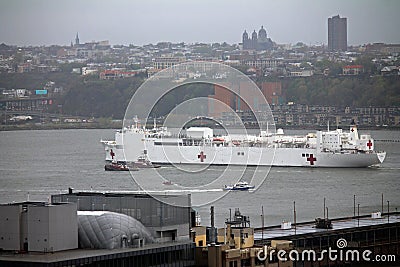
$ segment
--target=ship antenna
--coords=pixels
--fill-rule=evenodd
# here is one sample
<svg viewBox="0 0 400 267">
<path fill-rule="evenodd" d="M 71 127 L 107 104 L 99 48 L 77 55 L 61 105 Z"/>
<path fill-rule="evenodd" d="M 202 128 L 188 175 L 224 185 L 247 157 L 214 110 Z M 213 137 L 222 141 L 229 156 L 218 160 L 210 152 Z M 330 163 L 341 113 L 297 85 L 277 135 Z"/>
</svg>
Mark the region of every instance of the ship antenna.
<svg viewBox="0 0 400 267">
<path fill-rule="evenodd" d="M 136 130 L 138 127 L 138 120 L 137 116 L 134 117 L 135 126 Z"/>
</svg>

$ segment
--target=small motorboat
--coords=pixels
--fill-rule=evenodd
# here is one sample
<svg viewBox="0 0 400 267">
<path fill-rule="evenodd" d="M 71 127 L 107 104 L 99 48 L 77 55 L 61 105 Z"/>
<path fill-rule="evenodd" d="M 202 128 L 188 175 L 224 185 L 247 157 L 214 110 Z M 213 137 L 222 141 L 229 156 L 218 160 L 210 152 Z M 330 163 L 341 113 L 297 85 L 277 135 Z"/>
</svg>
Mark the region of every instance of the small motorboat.
<svg viewBox="0 0 400 267">
<path fill-rule="evenodd" d="M 160 165 L 156 165 L 151 162 L 146 156 L 147 155 L 142 155 L 138 157 L 137 161 L 134 162 L 133 166 L 136 168 L 157 168 L 161 167 Z"/>
<path fill-rule="evenodd" d="M 173 185 L 173 182 L 169 180 L 167 180 L 163 182 L 163 185 Z"/>
<path fill-rule="evenodd" d="M 107 163 L 104 167 L 106 172 L 107 171 L 123 171 L 138 170 L 133 168 L 133 169 L 128 167 L 127 165 L 120 163 L 114 162 L 110 162 L 112 163 Z"/>
<path fill-rule="evenodd" d="M 231 191 L 229 190 L 238 191 L 246 191 L 250 189 L 254 189 L 254 186 L 250 186 L 247 182 L 243 181 L 241 181 L 239 182 L 229 186 L 225 185 L 223 189 L 226 190 Z"/>
</svg>

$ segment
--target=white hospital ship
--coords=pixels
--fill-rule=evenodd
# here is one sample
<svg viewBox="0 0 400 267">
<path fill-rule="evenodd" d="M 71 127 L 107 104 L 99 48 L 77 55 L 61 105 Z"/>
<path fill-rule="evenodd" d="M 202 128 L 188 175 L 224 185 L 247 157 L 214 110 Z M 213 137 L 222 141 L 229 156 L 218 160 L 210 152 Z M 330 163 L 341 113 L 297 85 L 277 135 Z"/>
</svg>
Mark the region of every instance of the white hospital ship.
<svg viewBox="0 0 400 267">
<path fill-rule="evenodd" d="M 115 132 L 115 140 L 109 141 L 101 141 L 104 146 L 106 154 L 106 161 L 115 161 L 129 164 L 134 162 L 144 155 L 153 163 L 160 164 L 193 164 L 216 165 L 282 166 L 305 167 L 366 167 L 378 165 L 383 162 L 386 156 L 386 152 L 379 152 L 375 150 L 373 137 L 366 134 L 359 135 L 356 125 L 351 125 L 349 133 L 339 129 L 323 131 L 318 131 L 303 136 L 285 135 L 280 128 L 273 134 L 263 131 L 258 135 L 226 135 L 214 136 L 213 129 L 206 127 L 191 127 L 187 129 L 185 135 L 174 137 L 168 132 L 166 127 L 149 129 L 141 128 L 137 125 Z"/>
</svg>

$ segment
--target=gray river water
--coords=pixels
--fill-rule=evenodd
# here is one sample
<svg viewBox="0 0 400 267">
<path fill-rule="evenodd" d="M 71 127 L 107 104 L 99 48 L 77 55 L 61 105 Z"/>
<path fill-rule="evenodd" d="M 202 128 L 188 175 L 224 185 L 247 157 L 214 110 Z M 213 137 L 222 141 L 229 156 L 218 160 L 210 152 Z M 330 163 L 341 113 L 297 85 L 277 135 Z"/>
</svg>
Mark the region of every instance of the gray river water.
<svg viewBox="0 0 400 267">
<path fill-rule="evenodd" d="M 191 192 L 194 202 L 206 204 L 195 207 L 202 219 L 202 224 L 210 225 L 209 209 L 211 205 L 215 206 L 216 220 L 217 226 L 222 226 L 229 213 L 229 209 L 239 208 L 243 214 L 249 216 L 253 226 L 261 226 L 261 207 L 263 206 L 266 225 L 278 224 L 283 220 L 293 221 L 293 202 L 296 202 L 297 221 L 310 221 L 323 216 L 323 201 L 325 197 L 330 217 L 353 216 L 353 195 L 356 195 L 356 203 L 360 205 L 360 214 L 365 214 L 381 210 L 381 194 L 384 194 L 385 211 L 389 199 L 391 212 L 400 207 L 400 142 L 383 142 L 378 140 L 400 140 L 400 131 L 364 131 L 360 133 L 371 133 L 376 140 L 375 145 L 376 149 L 387 151 L 386 161 L 379 168 L 345 169 L 317 168 L 271 168 L 267 177 L 255 192 L 231 192 L 213 202 L 220 195 L 221 187 L 214 190 L 202 190 Z M 66 192 L 69 186 L 77 190 L 110 191 L 134 191 L 139 189 L 135 182 L 135 178 L 140 178 L 140 181 L 149 181 L 145 188 L 159 191 L 171 189 L 161 183 L 153 183 L 154 170 L 144 169 L 134 173 L 132 178 L 129 172 L 104 172 L 104 151 L 99 139 L 113 139 L 114 130 L 81 130 L 13 131 L 0 133 L 0 203 L 18 202 L 27 200 L 36 201 L 46 201 L 51 194 Z M 216 175 L 224 171 L 225 167 L 213 166 L 204 171 L 192 174 L 179 171 L 173 166 L 164 166 L 156 172 L 166 179 L 184 184 L 186 188 L 208 182 Z M 291 130 L 286 133 L 305 133 L 309 131 Z M 264 172 L 262 168 L 256 172 Z M 250 168 L 250 172 L 256 171 Z"/>
</svg>

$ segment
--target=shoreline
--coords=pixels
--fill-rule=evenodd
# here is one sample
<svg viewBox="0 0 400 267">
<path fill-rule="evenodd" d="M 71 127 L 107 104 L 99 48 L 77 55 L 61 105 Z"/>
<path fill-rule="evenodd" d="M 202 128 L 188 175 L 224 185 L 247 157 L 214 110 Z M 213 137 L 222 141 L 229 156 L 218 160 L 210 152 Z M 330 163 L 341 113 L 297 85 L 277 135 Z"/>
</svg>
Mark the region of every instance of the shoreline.
<svg viewBox="0 0 400 267">
<path fill-rule="evenodd" d="M 4 125 L 0 125 L 0 131 L 8 131 L 31 130 L 47 130 L 80 129 L 122 129 L 122 123 L 112 123 L 108 124 L 92 123 L 70 123 L 68 124 L 20 124 Z M 316 130 L 321 129 L 325 129 L 325 126 L 315 125 L 316 126 L 310 125 L 299 126 L 287 125 L 276 125 L 275 127 L 276 129 L 281 128 L 287 130 L 308 130 L 312 129 Z M 385 127 L 369 126 L 358 125 L 358 128 L 362 130 L 387 130 L 396 131 L 400 130 L 400 126 L 389 126 Z M 339 128 L 344 128 L 349 127 L 349 125 L 344 125 Z M 247 129 L 253 129 L 256 127 L 247 127 Z M 226 127 L 224 128 L 231 129 L 235 127 Z"/>
<path fill-rule="evenodd" d="M 89 123 L 91 124 L 85 123 L 86 124 L 79 123 L 75 123 L 77 124 L 49 124 L 35 125 L 29 124 L 7 125 L 1 125 L 0 127 L 0 131 L 12 131 L 33 130 L 58 130 L 79 129 L 117 129 L 122 127 L 122 125 L 101 125 L 97 123 Z"/>
</svg>

